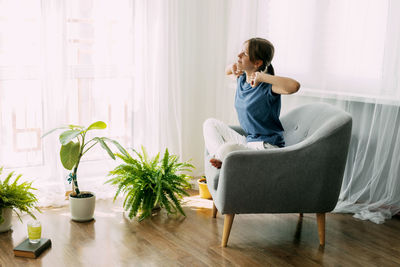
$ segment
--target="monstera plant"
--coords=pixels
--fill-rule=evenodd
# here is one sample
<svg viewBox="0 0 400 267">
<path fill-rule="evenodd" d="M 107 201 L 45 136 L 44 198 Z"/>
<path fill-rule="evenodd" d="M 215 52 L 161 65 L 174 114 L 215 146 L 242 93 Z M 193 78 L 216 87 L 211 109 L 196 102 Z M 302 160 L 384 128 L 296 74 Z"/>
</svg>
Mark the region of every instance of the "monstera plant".
<svg viewBox="0 0 400 267">
<path fill-rule="evenodd" d="M 83 156 L 93 147 L 98 144 L 105 150 L 112 159 L 116 159 L 108 144 L 112 144 L 123 154 L 127 153 L 125 149 L 116 141 L 105 137 L 94 137 L 90 139 L 86 136 L 89 130 L 101 130 L 107 127 L 106 123 L 98 120 L 87 127 L 76 125 L 71 125 L 59 127 L 52 130 L 45 134 L 43 137 L 59 129 L 66 129 L 59 136 L 59 140 L 61 144 L 60 153 L 61 162 L 65 169 L 73 171 L 68 175 L 68 180 L 72 185 L 72 192 L 69 196 L 71 213 L 72 219 L 76 221 L 87 221 L 93 219 L 95 203 L 95 194 L 92 192 L 80 191 L 78 184 L 77 174 L 79 165 Z"/>
</svg>

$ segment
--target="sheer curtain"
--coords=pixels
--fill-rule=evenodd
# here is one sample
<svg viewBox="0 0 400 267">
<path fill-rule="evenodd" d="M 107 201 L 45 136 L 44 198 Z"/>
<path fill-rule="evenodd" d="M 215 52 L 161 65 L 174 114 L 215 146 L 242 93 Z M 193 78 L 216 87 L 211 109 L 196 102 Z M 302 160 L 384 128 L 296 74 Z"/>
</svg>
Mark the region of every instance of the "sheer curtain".
<svg viewBox="0 0 400 267">
<path fill-rule="evenodd" d="M 327 102 L 340 107 L 353 115 L 353 131 L 349 154 L 339 201 L 334 211 L 354 213 L 357 218 L 370 220 L 376 223 L 381 223 L 400 211 L 400 173 L 399 166 L 400 153 L 399 114 L 400 96 L 400 29 L 399 17 L 400 5 L 399 1 L 316 1 L 312 0 L 294 1 L 271 0 L 267 1 L 232 2 L 229 15 L 232 22 L 240 18 L 240 23 L 229 23 L 228 43 L 237 49 L 246 39 L 244 31 L 249 35 L 265 37 L 274 43 L 276 51 L 273 63 L 277 75 L 292 77 L 300 81 L 302 86 L 298 94 L 283 97 L 282 114 L 299 105 L 317 101 Z M 232 62 L 236 57 L 232 49 L 228 49 L 228 58 Z M 225 110 L 230 110 L 233 100 L 225 101 Z M 225 86 L 226 90 L 231 86 L 228 81 Z M 221 111 L 220 116 L 230 119 Z"/>
<path fill-rule="evenodd" d="M 41 139 L 43 133 L 60 125 L 72 123 L 86 125 L 96 120 L 104 120 L 108 125 L 108 130 L 94 133 L 116 139 L 124 146 L 139 149 L 142 145 L 153 155 L 167 148 L 198 167 L 203 165 L 202 157 L 203 153 L 201 124 L 206 116 L 201 115 L 215 108 L 215 88 L 208 89 L 216 83 L 217 70 L 223 72 L 225 43 L 220 41 L 225 39 L 225 2 L 217 3 L 213 1 L 155 1 L 124 0 L 113 2 L 105 0 L 73 0 L 69 1 L 55 0 L 0 0 L 0 54 L 1 160 L 7 170 L 23 173 L 26 180 L 33 180 L 41 206 L 56 206 L 65 204 L 64 194 L 70 187 L 65 178 L 68 174 L 60 164 L 58 137 L 56 133 Z M 95 148 L 86 155 L 80 165 L 78 179 L 81 189 L 93 191 L 100 198 L 112 197 L 114 189 L 104 184 L 108 171 L 118 163 L 108 159 L 107 154 L 99 148 Z M 195 170 L 193 175 L 201 175 L 201 167 Z M 199 73 L 205 73 L 213 69 L 204 79 Z"/>
<path fill-rule="evenodd" d="M 134 23 L 134 59 L 135 63 L 134 74 L 134 82 L 133 125 L 134 147 L 139 150 L 142 145 L 153 155 L 168 148 L 171 153 L 182 154 L 182 148 L 181 89 L 179 68 L 178 33 L 177 17 L 178 11 L 178 1 L 173 0 L 167 1 L 159 0 L 143 1 L 137 0 L 135 4 Z"/>
<path fill-rule="evenodd" d="M 224 103 L 226 99 L 232 91 L 225 94 L 221 94 L 224 90 L 224 71 L 226 58 L 227 24 L 226 18 L 229 11 L 227 8 L 228 1 L 224 1 L 205 0 L 201 1 L 195 0 L 187 0 L 183 1 L 179 1 L 177 21 L 178 23 L 178 45 L 180 54 L 179 63 L 179 69 L 182 93 L 181 92 L 182 122 L 182 138 L 183 150 L 181 155 L 183 160 L 190 160 L 196 168 L 191 174 L 197 177 L 205 174 L 203 169 L 204 163 L 204 143 L 202 125 L 206 118 L 216 116 L 216 110 L 221 108 L 219 103 Z"/>
<path fill-rule="evenodd" d="M 109 1 L 73 0 L 69 1 L 55 0 L 0 0 L 0 66 L 1 148 L 1 163 L 6 167 L 5 172 L 12 171 L 23 174 L 23 179 L 32 181 L 41 206 L 56 206 L 65 204 L 64 193 L 71 188 L 65 178 L 68 174 L 61 165 L 59 158 L 60 144 L 56 133 L 41 139 L 44 132 L 61 125 L 70 124 L 86 125 L 97 120 L 104 120 L 108 125 L 108 129 L 93 134 L 117 139 L 124 146 L 130 146 L 132 141 L 132 114 L 133 61 L 132 45 L 133 6 L 131 1 L 124 0 L 113 3 Z M 94 148 L 85 156 L 79 169 L 78 176 L 81 189 L 92 191 L 100 198 L 109 197 L 113 194 L 114 189 L 104 184 L 107 173 L 116 163 L 109 159 L 106 153 L 99 148 Z"/>
</svg>

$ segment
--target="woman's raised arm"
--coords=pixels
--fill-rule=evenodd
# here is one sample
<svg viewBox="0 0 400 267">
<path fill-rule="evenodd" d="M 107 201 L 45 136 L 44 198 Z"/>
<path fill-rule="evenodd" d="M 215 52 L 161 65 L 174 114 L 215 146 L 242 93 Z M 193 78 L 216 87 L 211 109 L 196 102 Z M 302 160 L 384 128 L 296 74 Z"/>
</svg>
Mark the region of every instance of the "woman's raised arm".
<svg viewBox="0 0 400 267">
<path fill-rule="evenodd" d="M 238 70 L 237 63 L 235 63 L 228 65 L 225 69 L 226 76 L 227 75 L 236 75 L 234 76 L 238 77 L 243 74 L 243 71 L 239 69 Z"/>
<path fill-rule="evenodd" d="M 272 84 L 272 91 L 277 94 L 291 94 L 295 93 L 299 90 L 300 86 L 300 83 L 295 80 L 291 78 L 272 75 L 260 72 L 255 72 L 251 80 L 251 86 L 256 86 L 261 82 Z"/>
</svg>

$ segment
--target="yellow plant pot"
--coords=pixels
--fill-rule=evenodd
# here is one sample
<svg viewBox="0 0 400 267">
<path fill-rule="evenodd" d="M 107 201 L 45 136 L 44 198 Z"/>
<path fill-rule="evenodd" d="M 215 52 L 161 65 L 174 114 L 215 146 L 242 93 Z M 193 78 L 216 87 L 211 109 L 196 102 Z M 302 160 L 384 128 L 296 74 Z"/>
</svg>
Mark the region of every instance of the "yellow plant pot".
<svg viewBox="0 0 400 267">
<path fill-rule="evenodd" d="M 203 183 L 203 181 L 206 181 L 206 178 L 202 178 L 197 180 L 199 188 L 199 193 L 201 198 L 209 199 L 213 198 L 212 197 L 209 191 L 206 183 Z"/>
</svg>

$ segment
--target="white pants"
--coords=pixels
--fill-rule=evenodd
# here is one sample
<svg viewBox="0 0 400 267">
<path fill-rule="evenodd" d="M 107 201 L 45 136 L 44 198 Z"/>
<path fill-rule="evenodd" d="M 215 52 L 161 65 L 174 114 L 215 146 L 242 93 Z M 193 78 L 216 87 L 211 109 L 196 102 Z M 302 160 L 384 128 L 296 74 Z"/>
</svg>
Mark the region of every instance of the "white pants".
<svg viewBox="0 0 400 267">
<path fill-rule="evenodd" d="M 278 146 L 273 145 L 266 143 L 262 141 L 254 142 L 247 142 L 246 137 L 238 133 L 232 129 L 226 124 L 218 120 L 213 118 L 209 118 L 204 122 L 203 127 L 203 132 L 205 143 L 206 148 L 211 156 L 222 161 L 223 161 L 227 154 L 233 151 L 244 150 L 261 150 L 271 148 L 277 148 Z"/>
</svg>

